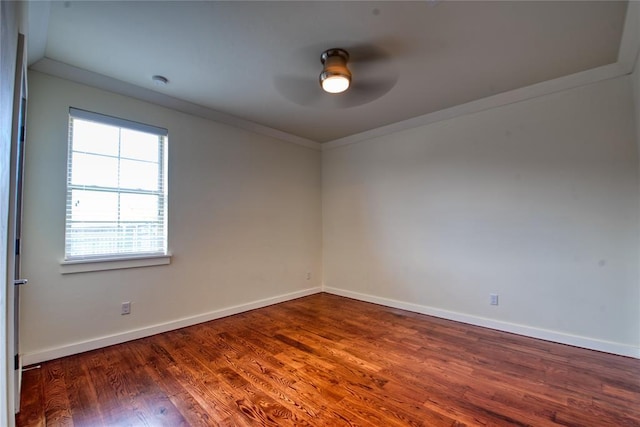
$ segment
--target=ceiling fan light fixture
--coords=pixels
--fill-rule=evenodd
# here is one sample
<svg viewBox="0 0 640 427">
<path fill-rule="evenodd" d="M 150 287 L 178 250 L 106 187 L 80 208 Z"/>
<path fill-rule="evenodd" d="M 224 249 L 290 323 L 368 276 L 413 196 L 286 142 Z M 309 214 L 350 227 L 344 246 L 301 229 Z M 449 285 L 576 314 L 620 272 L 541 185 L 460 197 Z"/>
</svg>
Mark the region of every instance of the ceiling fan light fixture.
<svg viewBox="0 0 640 427">
<path fill-rule="evenodd" d="M 344 92 L 349 88 L 350 82 L 349 78 L 341 75 L 332 75 L 323 77 L 325 78 L 321 80 L 323 90 L 329 93 L 335 94 Z"/>
<path fill-rule="evenodd" d="M 321 57 L 321 61 L 324 66 L 319 78 L 321 86 L 324 91 L 335 94 L 344 92 L 349 88 L 351 80 L 351 73 L 347 67 L 347 62 L 350 56 L 344 49 L 330 49 L 322 53 Z"/>
</svg>

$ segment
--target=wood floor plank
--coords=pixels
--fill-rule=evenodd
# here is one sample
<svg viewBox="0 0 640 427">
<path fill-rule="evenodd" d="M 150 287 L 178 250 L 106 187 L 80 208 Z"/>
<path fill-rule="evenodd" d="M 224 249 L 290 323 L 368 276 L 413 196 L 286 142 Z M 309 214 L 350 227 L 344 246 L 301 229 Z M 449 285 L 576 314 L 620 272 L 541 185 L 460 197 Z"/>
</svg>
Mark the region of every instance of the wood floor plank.
<svg viewBox="0 0 640 427">
<path fill-rule="evenodd" d="M 16 418 L 17 427 L 68 426 L 332 426 L 640 426 L 640 360 L 576 348 L 463 324 L 323 293 L 107 348 L 44 363 L 41 368 L 24 373 L 22 411 Z"/>
<path fill-rule="evenodd" d="M 93 381 L 89 380 L 89 374 L 85 358 L 81 357 L 70 357 L 60 360 L 67 380 L 67 392 L 71 409 L 72 415 L 76 425 L 104 425 L 105 422 L 100 411 L 94 409 L 99 407 L 98 398 Z"/>
<path fill-rule="evenodd" d="M 44 401 L 45 424 L 48 426 L 61 426 L 70 427 L 74 425 L 71 408 L 67 393 L 67 386 L 63 368 L 60 359 L 42 366 L 45 386 L 43 395 Z"/>
<path fill-rule="evenodd" d="M 186 425 L 200 427 L 219 425 L 211 419 L 209 414 L 189 393 L 185 391 L 175 379 L 170 375 L 166 374 L 168 366 L 159 361 L 157 357 L 147 351 L 149 347 L 142 339 L 131 343 L 130 347 L 134 357 L 149 377 L 164 393 L 178 411 L 182 414 Z"/>
<path fill-rule="evenodd" d="M 45 427 L 44 396 L 44 382 L 41 376 L 43 370 L 39 367 L 33 367 L 23 373 L 23 381 L 22 390 L 21 409 L 19 413 L 16 417 L 16 425 L 26 425 L 36 427 Z"/>
<path fill-rule="evenodd" d="M 118 372 L 124 372 L 120 379 L 126 392 L 124 398 L 128 400 L 134 408 L 134 412 L 141 423 L 152 426 L 161 425 L 173 426 L 177 427 L 186 425 L 185 419 L 172 403 L 165 392 L 152 380 L 144 368 L 146 361 L 139 364 L 131 348 L 121 349 L 110 347 L 104 350 L 118 364 L 113 371 Z"/>
</svg>

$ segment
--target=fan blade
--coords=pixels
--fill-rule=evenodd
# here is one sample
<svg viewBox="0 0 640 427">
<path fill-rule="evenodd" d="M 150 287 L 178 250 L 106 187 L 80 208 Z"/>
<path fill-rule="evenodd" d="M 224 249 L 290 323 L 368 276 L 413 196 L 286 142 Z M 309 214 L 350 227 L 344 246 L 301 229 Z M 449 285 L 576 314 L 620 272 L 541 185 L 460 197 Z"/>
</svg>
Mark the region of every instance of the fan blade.
<svg viewBox="0 0 640 427">
<path fill-rule="evenodd" d="M 303 78 L 295 76 L 290 76 L 282 75 L 274 77 L 274 85 L 278 92 L 287 99 L 299 105 L 306 106 L 312 106 L 318 104 L 321 100 L 323 92 L 317 80 L 310 78 Z"/>
<path fill-rule="evenodd" d="M 359 45 L 348 45 L 344 48 L 349 54 L 349 64 L 356 63 L 369 63 L 374 62 L 379 63 L 391 61 L 390 55 L 383 50 L 373 45 L 367 44 L 361 44 Z"/>
<path fill-rule="evenodd" d="M 401 44 L 392 39 L 382 39 L 373 41 L 369 43 L 361 43 L 352 41 L 338 40 L 305 46 L 298 49 L 288 55 L 285 62 L 298 71 L 307 71 L 312 66 L 314 70 L 320 67 L 320 54 L 328 49 L 339 48 L 349 52 L 349 57 L 348 64 L 359 63 L 384 62 L 392 61 L 390 51 L 396 57 L 403 52 Z"/>
<path fill-rule="evenodd" d="M 344 93 L 334 98 L 333 101 L 334 105 L 340 108 L 350 108 L 363 105 L 374 101 L 382 97 L 394 87 L 398 79 L 394 77 L 390 77 L 388 78 L 380 78 L 374 79 L 370 78 L 365 81 L 354 81 L 351 87 Z"/>
<path fill-rule="evenodd" d="M 397 76 L 393 76 L 385 78 L 368 78 L 364 81 L 360 80 L 354 81 L 349 89 L 345 92 L 338 94 L 330 94 L 323 91 L 318 83 L 315 79 L 303 78 L 292 76 L 277 76 L 274 80 L 274 84 L 279 93 L 287 99 L 301 106 L 319 108 L 350 108 L 360 106 L 374 101 L 383 96 L 393 88 L 397 81 Z"/>
</svg>

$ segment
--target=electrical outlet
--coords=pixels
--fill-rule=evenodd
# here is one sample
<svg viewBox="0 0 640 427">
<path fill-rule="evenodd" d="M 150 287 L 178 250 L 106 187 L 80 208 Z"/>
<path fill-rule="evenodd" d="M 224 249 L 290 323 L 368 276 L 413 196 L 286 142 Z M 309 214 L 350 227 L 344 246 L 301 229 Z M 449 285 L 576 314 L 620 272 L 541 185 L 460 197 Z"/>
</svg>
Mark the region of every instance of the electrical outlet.
<svg viewBox="0 0 640 427">
<path fill-rule="evenodd" d="M 490 294 L 490 305 L 498 305 L 498 294 Z"/>
<path fill-rule="evenodd" d="M 307 272 L 306 279 L 306 280 L 310 280 L 311 278 L 311 272 Z"/>
<path fill-rule="evenodd" d="M 121 304 L 121 315 L 127 315 L 131 313 L 131 303 L 130 301 L 126 301 Z"/>
</svg>

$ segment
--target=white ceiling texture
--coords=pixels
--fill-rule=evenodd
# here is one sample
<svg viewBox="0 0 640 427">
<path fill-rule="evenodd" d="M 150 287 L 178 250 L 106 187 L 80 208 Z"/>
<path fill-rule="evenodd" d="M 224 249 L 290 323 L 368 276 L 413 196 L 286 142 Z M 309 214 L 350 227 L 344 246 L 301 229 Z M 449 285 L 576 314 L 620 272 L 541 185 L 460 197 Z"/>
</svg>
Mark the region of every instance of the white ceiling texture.
<svg viewBox="0 0 640 427">
<path fill-rule="evenodd" d="M 317 148 L 383 133 L 405 125 L 418 124 L 632 72 L 638 48 L 637 4 L 617 1 L 429 1 L 406 2 L 334 1 L 226 1 L 76 1 L 32 2 L 29 7 L 30 63 L 34 69 L 89 84 Z M 323 94 L 317 80 L 322 68 L 320 56 L 325 49 L 337 47 L 350 51 L 354 86 L 342 95 Z M 155 86 L 150 77 L 159 74 L 170 80 L 167 86 Z"/>
</svg>

